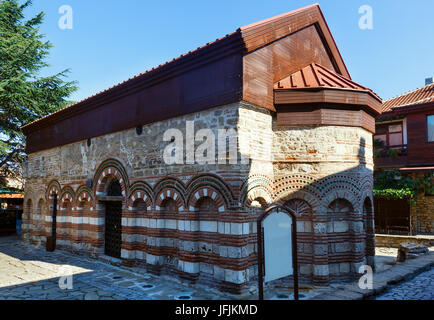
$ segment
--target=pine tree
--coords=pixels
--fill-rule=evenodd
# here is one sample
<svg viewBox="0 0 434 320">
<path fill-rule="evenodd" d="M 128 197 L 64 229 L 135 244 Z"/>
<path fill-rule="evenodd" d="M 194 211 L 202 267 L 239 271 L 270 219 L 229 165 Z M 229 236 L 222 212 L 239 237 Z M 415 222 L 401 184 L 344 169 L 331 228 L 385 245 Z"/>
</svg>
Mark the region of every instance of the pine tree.
<svg viewBox="0 0 434 320">
<path fill-rule="evenodd" d="M 21 171 L 21 165 L 25 157 L 24 149 L 25 139 L 19 127 L 53 112 L 71 103 L 66 100 L 68 96 L 77 89 L 75 82 L 69 82 L 64 80 L 70 70 L 66 70 L 51 76 L 45 77 L 39 76 L 40 70 L 49 65 L 45 61 L 52 46 L 50 42 L 44 40 L 44 36 L 40 32 L 39 28 L 43 21 L 45 13 L 41 12 L 27 21 L 23 11 L 32 4 L 31 0 L 27 0 L 22 4 L 17 0 L 2 0 L 0 4 L 0 146 L 0 176 L 17 176 Z"/>
</svg>

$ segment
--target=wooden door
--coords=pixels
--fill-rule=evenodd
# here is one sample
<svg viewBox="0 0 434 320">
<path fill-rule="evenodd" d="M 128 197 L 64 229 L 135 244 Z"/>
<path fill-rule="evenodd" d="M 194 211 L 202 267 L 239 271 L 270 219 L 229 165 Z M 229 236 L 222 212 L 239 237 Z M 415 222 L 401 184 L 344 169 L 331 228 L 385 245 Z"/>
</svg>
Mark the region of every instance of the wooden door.
<svg viewBox="0 0 434 320">
<path fill-rule="evenodd" d="M 121 257 L 121 222 L 122 202 L 106 202 L 105 228 L 105 254 L 112 257 L 119 258 Z"/>
</svg>

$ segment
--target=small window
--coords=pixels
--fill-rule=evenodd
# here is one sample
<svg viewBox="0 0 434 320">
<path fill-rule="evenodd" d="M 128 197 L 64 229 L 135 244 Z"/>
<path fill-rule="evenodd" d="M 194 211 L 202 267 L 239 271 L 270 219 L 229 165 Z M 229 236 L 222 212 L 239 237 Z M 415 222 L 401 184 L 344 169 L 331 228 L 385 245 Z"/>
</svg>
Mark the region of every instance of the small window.
<svg viewBox="0 0 434 320">
<path fill-rule="evenodd" d="M 403 125 L 402 121 L 397 123 L 378 125 L 376 128 L 376 134 L 373 138 L 383 142 L 385 146 L 388 146 L 394 148 L 402 146 L 404 142 L 403 139 Z"/>
<path fill-rule="evenodd" d="M 402 132 L 402 124 L 397 124 L 399 125 L 390 125 L 389 128 L 389 133 L 400 132 Z"/>
<path fill-rule="evenodd" d="M 389 134 L 389 145 L 392 146 L 401 146 L 403 144 L 403 140 L 402 133 L 401 132 L 397 133 Z"/>
<path fill-rule="evenodd" d="M 428 142 L 434 142 L 434 115 L 429 115 L 431 116 L 427 116 L 427 136 Z"/>
</svg>

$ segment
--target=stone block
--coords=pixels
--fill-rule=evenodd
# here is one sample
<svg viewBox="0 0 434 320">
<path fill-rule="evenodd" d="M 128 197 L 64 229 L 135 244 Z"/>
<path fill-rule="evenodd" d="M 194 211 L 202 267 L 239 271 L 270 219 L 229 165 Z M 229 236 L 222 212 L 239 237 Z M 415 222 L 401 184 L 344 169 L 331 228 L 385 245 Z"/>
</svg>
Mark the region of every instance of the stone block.
<svg viewBox="0 0 434 320">
<path fill-rule="evenodd" d="M 361 221 L 357 222 L 353 222 L 352 225 L 352 230 L 356 233 L 362 233 L 364 231 L 364 227 L 363 222 L 359 222 Z"/>
<path fill-rule="evenodd" d="M 312 265 L 310 264 L 300 264 L 299 269 L 300 269 L 299 271 L 301 275 L 311 275 L 313 271 Z"/>
<path fill-rule="evenodd" d="M 331 275 L 339 275 L 340 273 L 340 268 L 339 264 L 329 264 L 329 271 Z"/>
<path fill-rule="evenodd" d="M 313 232 L 312 227 L 312 222 L 308 221 L 304 221 L 304 232 L 308 232 L 309 233 Z"/>
<path fill-rule="evenodd" d="M 350 272 L 350 263 L 340 263 L 339 265 L 339 269 L 340 273 L 341 273 L 345 274 Z"/>
<path fill-rule="evenodd" d="M 225 274 L 224 269 L 223 269 L 220 267 L 215 265 L 213 266 L 214 272 L 214 278 L 217 280 L 225 280 Z"/>
<path fill-rule="evenodd" d="M 319 256 L 328 255 L 328 244 L 315 244 L 314 247 L 314 254 Z"/>
<path fill-rule="evenodd" d="M 231 223 L 231 230 L 230 234 L 235 235 L 242 235 L 243 233 L 243 225 L 240 223 Z"/>
<path fill-rule="evenodd" d="M 349 227 L 348 222 L 344 221 L 335 221 L 333 224 L 333 228 L 335 233 L 340 233 L 347 232 L 349 231 Z"/>
<path fill-rule="evenodd" d="M 321 223 L 315 222 L 314 225 L 314 232 L 317 234 L 325 234 L 327 231 L 327 227 L 326 223 Z"/>
<path fill-rule="evenodd" d="M 352 250 L 352 243 L 346 242 L 342 243 L 335 243 L 335 251 L 336 253 L 340 253 L 351 252 Z"/>
<path fill-rule="evenodd" d="M 206 263 L 200 262 L 200 272 L 203 272 L 209 274 L 213 274 L 214 272 L 214 270 L 213 265 Z"/>
<path fill-rule="evenodd" d="M 241 247 L 228 247 L 228 254 L 229 258 L 234 258 L 238 259 L 242 257 L 242 253 Z"/>
<path fill-rule="evenodd" d="M 247 235 L 250 234 L 250 224 L 248 223 L 243 223 L 243 235 Z"/>
<path fill-rule="evenodd" d="M 429 253 L 429 250 L 427 246 L 420 244 L 408 242 L 405 242 L 400 244 L 400 246 L 398 250 L 398 254 L 397 261 L 399 262 L 403 262 L 409 259 L 413 259 L 422 255 L 425 255 Z"/>
<path fill-rule="evenodd" d="M 200 269 L 200 267 L 199 263 L 195 263 L 184 261 L 184 270 L 182 271 L 189 273 L 198 273 Z"/>
<path fill-rule="evenodd" d="M 247 270 L 243 271 L 242 271 L 226 269 L 224 270 L 225 274 L 225 281 L 237 284 L 240 284 L 248 281 L 247 272 Z"/>
<path fill-rule="evenodd" d="M 321 276 L 328 276 L 329 274 L 329 266 L 327 265 L 314 265 L 313 272 L 314 270 L 314 275 Z"/>
<path fill-rule="evenodd" d="M 211 232 L 217 232 L 218 228 L 217 222 L 215 221 L 200 221 L 200 231 Z"/>
<path fill-rule="evenodd" d="M 303 221 L 298 221 L 296 222 L 297 226 L 297 232 L 303 233 L 305 232 L 305 228 L 304 228 L 305 226 Z"/>
<path fill-rule="evenodd" d="M 224 246 L 220 246 L 220 256 L 223 257 L 228 257 L 228 248 Z"/>
</svg>

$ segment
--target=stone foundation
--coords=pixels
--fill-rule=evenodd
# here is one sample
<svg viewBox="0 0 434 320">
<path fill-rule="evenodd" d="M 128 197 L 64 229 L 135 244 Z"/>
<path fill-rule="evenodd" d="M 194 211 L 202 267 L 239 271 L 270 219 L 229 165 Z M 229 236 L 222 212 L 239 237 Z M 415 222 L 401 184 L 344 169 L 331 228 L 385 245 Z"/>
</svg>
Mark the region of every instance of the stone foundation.
<svg viewBox="0 0 434 320">
<path fill-rule="evenodd" d="M 376 243 L 377 247 L 384 247 L 399 248 L 401 243 L 409 242 L 421 244 L 425 245 L 429 247 L 434 245 L 434 236 L 405 236 L 391 235 L 375 234 Z"/>
</svg>

